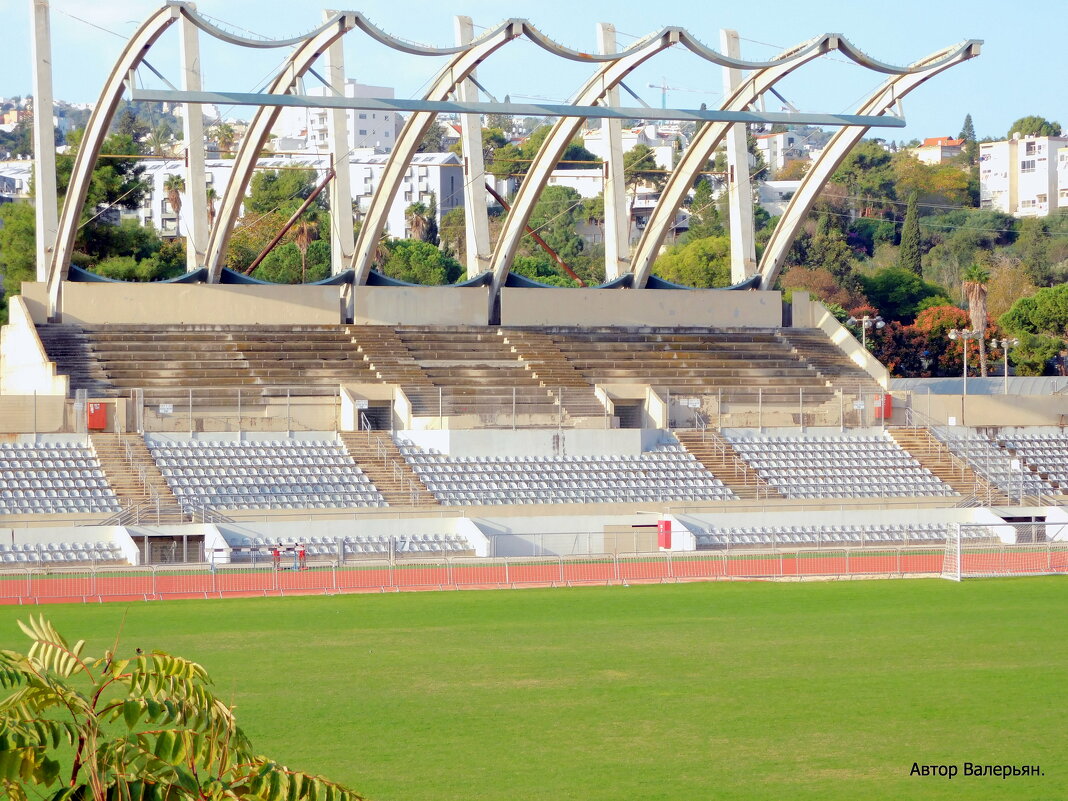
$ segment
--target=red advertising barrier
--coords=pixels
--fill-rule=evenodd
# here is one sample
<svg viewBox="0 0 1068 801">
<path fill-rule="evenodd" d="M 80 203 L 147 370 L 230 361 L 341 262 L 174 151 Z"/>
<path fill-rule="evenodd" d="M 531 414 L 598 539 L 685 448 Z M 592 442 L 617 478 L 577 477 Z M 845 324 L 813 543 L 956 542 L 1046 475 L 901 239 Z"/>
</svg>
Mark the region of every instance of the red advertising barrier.
<svg viewBox="0 0 1068 801">
<path fill-rule="evenodd" d="M 412 559 L 400 561 L 370 560 L 347 563 L 313 563 L 305 569 L 234 565 L 212 567 L 200 565 L 65 570 L 27 569 L 0 571 L 0 604 L 25 604 L 114 601 L 442 589 L 458 589 L 706 580 L 765 580 L 839 577 L 941 575 L 945 549 L 940 546 L 929 548 L 768 551 L 665 552 L 637 554 L 544 557 Z M 1068 573 L 1068 546 L 1058 543 L 1040 545 L 967 547 L 961 555 L 961 575 L 1015 575 Z"/>
</svg>

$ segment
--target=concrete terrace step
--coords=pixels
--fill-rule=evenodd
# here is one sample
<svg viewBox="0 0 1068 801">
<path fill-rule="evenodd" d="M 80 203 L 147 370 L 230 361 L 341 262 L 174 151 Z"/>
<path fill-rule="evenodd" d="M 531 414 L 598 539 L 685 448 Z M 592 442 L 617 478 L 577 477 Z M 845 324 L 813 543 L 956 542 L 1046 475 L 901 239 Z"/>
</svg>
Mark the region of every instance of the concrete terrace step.
<svg viewBox="0 0 1068 801">
<path fill-rule="evenodd" d="M 349 455 L 383 495 L 389 506 L 437 506 L 438 502 L 403 458 L 388 432 L 373 431 L 341 432 L 341 438 Z"/>
</svg>

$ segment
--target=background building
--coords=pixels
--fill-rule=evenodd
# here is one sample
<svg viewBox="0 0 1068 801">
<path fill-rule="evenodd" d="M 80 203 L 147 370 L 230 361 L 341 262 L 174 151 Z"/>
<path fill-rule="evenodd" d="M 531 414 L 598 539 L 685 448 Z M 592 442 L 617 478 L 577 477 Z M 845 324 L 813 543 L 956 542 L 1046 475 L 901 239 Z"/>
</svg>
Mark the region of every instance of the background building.
<svg viewBox="0 0 1068 801">
<path fill-rule="evenodd" d="M 998 210 L 1018 217 L 1033 216 L 1046 216 L 1060 209 L 1068 209 L 1068 137 L 1016 137 L 1010 140 L 980 144 L 980 207 Z"/>
</svg>

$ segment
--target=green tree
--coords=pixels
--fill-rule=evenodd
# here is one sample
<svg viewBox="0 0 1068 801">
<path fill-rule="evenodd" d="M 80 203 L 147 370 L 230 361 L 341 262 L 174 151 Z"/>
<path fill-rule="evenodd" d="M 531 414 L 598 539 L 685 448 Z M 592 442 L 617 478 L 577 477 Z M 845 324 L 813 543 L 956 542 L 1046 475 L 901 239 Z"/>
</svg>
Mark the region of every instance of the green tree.
<svg viewBox="0 0 1068 801">
<path fill-rule="evenodd" d="M 840 228 L 833 223 L 830 214 L 821 214 L 817 222 L 816 231 L 809 242 L 804 262 L 809 267 L 826 269 L 834 275 L 840 286 L 850 290 L 857 289 L 857 280 L 854 270 L 854 254 Z"/>
<path fill-rule="evenodd" d="M 0 702 L 0 735 L 4 757 L 0 762 L 0 788 L 11 801 L 41 798 L 86 801 L 202 801 L 210 799 L 241 801 L 360 801 L 359 793 L 316 776 L 293 771 L 257 753 L 235 719 L 233 707 L 214 694 L 212 681 L 201 664 L 161 652 L 120 656 L 117 648 L 99 657 L 87 655 L 84 640 L 69 644 L 43 616 L 18 624 L 33 644 L 25 654 L 10 650 L 0 651 L 0 685 L 11 693 Z"/>
<path fill-rule="evenodd" d="M 958 138 L 964 140 L 963 153 L 965 163 L 970 166 L 977 165 L 978 159 L 978 143 L 971 114 L 967 113 L 960 132 Z"/>
<path fill-rule="evenodd" d="M 463 263 L 466 259 L 466 230 L 465 209 L 460 205 L 442 215 L 439 233 L 440 242 L 443 249 L 454 254 L 457 259 Z"/>
<path fill-rule="evenodd" d="M 251 181 L 249 194 L 244 201 L 246 214 L 260 215 L 280 211 L 287 216 L 292 215 L 309 196 L 316 186 L 316 174 L 314 170 L 268 170 L 256 172 Z M 312 209 L 325 209 L 324 192 L 318 198 Z"/>
<path fill-rule="evenodd" d="M 666 182 L 666 175 L 657 163 L 654 151 L 648 145 L 638 144 L 623 154 L 623 161 L 624 183 L 631 196 L 630 207 L 631 214 L 637 197 L 637 192 L 640 187 L 645 187 L 657 191 L 661 190 Z"/>
<path fill-rule="evenodd" d="M 181 194 L 186 190 L 185 182 L 183 176 L 172 174 L 168 174 L 165 179 L 163 186 L 168 202 L 176 217 L 176 232 L 180 231 L 180 214 L 182 206 L 182 201 Z"/>
<path fill-rule="evenodd" d="M 562 186 L 547 186 L 542 193 L 531 214 L 528 224 L 570 267 L 575 259 L 582 255 L 586 244 L 577 231 L 578 224 L 583 221 L 583 198 L 573 188 Z M 543 251 L 532 237 L 525 236 L 519 248 L 522 255 L 539 256 Z"/>
<path fill-rule="evenodd" d="M 215 188 L 210 186 L 206 188 L 207 214 L 209 228 L 214 225 L 216 214 L 216 204 L 219 198 L 219 194 Z"/>
<path fill-rule="evenodd" d="M 443 253 L 436 247 L 426 242 L 416 240 L 398 239 L 385 243 L 389 254 L 380 268 L 383 274 L 409 283 L 425 285 L 441 285 L 455 282 L 462 273 L 462 267 L 456 260 Z"/>
<path fill-rule="evenodd" d="M 904 222 L 902 227 L 899 256 L 899 263 L 902 268 L 911 272 L 917 276 L 922 276 L 921 240 L 918 211 L 918 192 L 913 192 L 909 197 Z"/>
<path fill-rule="evenodd" d="M 1007 133 L 1007 138 L 1011 139 L 1016 132 L 1023 136 L 1061 136 L 1061 127 L 1059 123 L 1051 121 L 1037 115 L 1030 115 L 1021 118 L 1012 123 Z"/>
<path fill-rule="evenodd" d="M 1057 286 L 1041 289 L 1031 296 L 1018 299 L 1009 310 L 999 318 L 999 324 L 1010 333 L 1017 334 L 1023 332 L 1063 338 L 1068 334 L 1068 284 L 1061 284 Z"/>
<path fill-rule="evenodd" d="M 927 282 L 911 271 L 899 266 L 891 266 L 880 270 L 870 275 L 860 275 L 859 280 L 864 293 L 870 303 L 888 320 L 895 320 L 909 323 L 925 307 L 931 305 L 931 299 L 937 299 L 939 305 L 949 304 L 946 291 L 941 287 Z"/>
<path fill-rule="evenodd" d="M 862 216 L 873 216 L 892 207 L 890 201 L 896 200 L 895 179 L 891 155 L 879 143 L 872 140 L 864 140 L 854 148 L 831 178 L 831 182 L 845 186 L 849 195 L 851 208 Z"/>
<path fill-rule="evenodd" d="M 234 155 L 233 150 L 237 141 L 237 137 L 234 127 L 228 123 L 221 121 L 210 128 L 207 133 L 208 138 L 215 142 L 221 154 L 225 158 L 233 158 Z"/>
<path fill-rule="evenodd" d="M 94 165 L 83 211 L 82 220 L 85 225 L 104 224 L 89 221 L 91 217 L 95 217 L 100 209 L 115 207 L 133 210 L 140 207 L 147 189 L 142 179 L 145 167 L 142 161 L 137 158 L 141 153 L 141 149 L 129 134 L 117 133 L 106 138 L 101 145 L 101 157 Z M 84 131 L 70 132 L 67 137 L 70 148 L 67 153 L 57 154 L 57 187 L 60 195 L 64 196 L 70 182 L 75 155 L 80 146 Z"/>
<path fill-rule="evenodd" d="M 559 266 L 555 264 L 546 253 L 526 256 L 520 255 L 513 260 L 512 272 L 548 285 L 562 287 L 577 287 L 578 283 L 569 276 L 561 272 Z"/>
<path fill-rule="evenodd" d="M 421 139 L 417 147 L 417 152 L 422 153 L 439 153 L 445 151 L 445 143 L 446 129 L 440 122 L 434 121 L 429 127 Z"/>
<path fill-rule="evenodd" d="M 730 241 L 729 236 L 714 236 L 695 240 L 671 248 L 654 262 L 653 272 L 665 280 L 686 286 L 701 287 L 725 287 L 731 284 Z"/>
<path fill-rule="evenodd" d="M 492 154 L 492 161 L 487 161 L 487 171 L 500 178 L 513 177 L 520 179 L 527 173 L 533 160 L 552 129 L 551 125 L 542 125 L 534 130 L 520 146 L 509 144 L 497 147 Z M 577 138 L 569 143 L 556 166 L 559 169 L 590 169 L 602 162 L 599 158 L 585 148 L 581 139 Z"/>
<path fill-rule="evenodd" d="M 17 203 L 0 205 L 0 272 L 3 276 L 3 300 L 0 306 L 0 322 L 7 323 L 7 298 L 20 293 L 22 281 L 36 281 L 35 211 L 29 204 Z"/>
<path fill-rule="evenodd" d="M 1028 270 L 1032 281 L 1038 285 L 1049 285 L 1053 282 L 1051 252 L 1052 241 L 1047 223 L 1041 218 L 1031 217 L 1019 221 L 1018 226 L 1019 233 L 1014 249 L 1021 262 Z"/>
<path fill-rule="evenodd" d="M 714 197 L 712 183 L 705 178 L 700 178 L 696 184 L 690 207 L 689 229 L 684 238 L 686 242 L 711 236 L 723 236 L 725 231 L 720 213 Z"/>
</svg>

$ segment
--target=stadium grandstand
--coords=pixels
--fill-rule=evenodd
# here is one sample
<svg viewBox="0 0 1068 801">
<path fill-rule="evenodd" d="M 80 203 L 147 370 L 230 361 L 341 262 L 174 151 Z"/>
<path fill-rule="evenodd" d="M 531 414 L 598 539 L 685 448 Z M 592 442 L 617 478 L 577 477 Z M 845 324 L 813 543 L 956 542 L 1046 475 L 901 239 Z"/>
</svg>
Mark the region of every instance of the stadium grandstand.
<svg viewBox="0 0 1068 801">
<path fill-rule="evenodd" d="M 915 573 L 915 548 L 937 555 L 923 571 L 942 571 L 942 553 L 965 543 L 994 548 L 1061 538 L 1068 473 L 1067 397 L 932 395 L 893 389 L 887 371 L 822 304 L 799 291 L 786 300 L 773 286 L 793 239 L 823 181 L 871 125 L 902 126 L 888 111 L 928 77 L 979 54 L 978 41 L 953 45 L 905 69 L 872 61 L 839 35 L 817 37 L 770 62 L 746 62 L 711 51 L 680 28 L 595 59 L 597 70 L 573 107 L 549 109 L 560 118 L 531 165 L 495 246 L 469 226 L 467 280 L 447 287 L 405 284 L 372 270 L 373 247 L 422 135 L 442 104 L 489 54 L 519 36 L 564 59 L 576 55 L 519 19 L 452 48 L 418 52 L 452 57 L 400 132 L 356 240 L 342 219 L 353 198 L 333 197 L 332 276 L 315 284 L 275 285 L 226 270 L 224 252 L 272 118 L 264 101 L 250 122 L 209 231 L 206 209 L 189 204 L 188 273 L 168 281 L 142 283 L 107 280 L 71 264 L 90 172 L 126 80 L 161 33 L 176 20 L 236 45 L 250 44 L 202 19 L 191 5 L 171 2 L 151 16 L 128 42 L 85 130 L 59 222 L 39 223 L 38 280 L 24 283 L 0 335 L 0 520 L 9 540 L 0 544 L 0 565 L 27 580 L 0 584 L 2 597 L 24 599 L 40 573 L 61 567 L 93 576 L 100 570 L 180 565 L 212 572 L 246 567 L 321 571 L 333 584 L 294 584 L 294 589 L 340 589 L 335 567 L 388 564 L 388 587 L 401 580 L 396 565 L 423 565 L 426 585 L 456 584 L 457 565 L 504 559 L 581 560 L 588 577 L 625 579 L 620 565 L 694 556 L 684 577 L 710 577 L 694 567 L 727 553 L 838 553 L 897 554 L 870 572 Z M 611 114 L 595 104 L 636 65 L 680 41 L 706 61 L 752 73 L 716 111 L 659 110 L 667 118 L 703 120 L 630 255 L 606 261 L 607 282 L 599 287 L 555 288 L 510 273 L 534 200 L 583 117 Z M 853 115 L 793 116 L 841 128 L 802 184 L 757 265 L 750 231 L 739 231 L 730 289 L 698 289 L 671 284 L 651 274 L 651 266 L 678 207 L 713 150 L 726 140 L 729 160 L 744 152 L 744 125 L 733 124 L 781 75 L 831 50 L 890 77 Z M 407 53 L 412 49 L 346 11 L 298 41 L 265 97 L 275 103 L 343 35 L 358 28 Z M 374 588 L 377 574 L 349 571 L 344 587 Z M 620 202 L 606 218 L 606 242 L 621 235 Z M 534 573 L 552 584 L 568 576 L 563 561 Z M 193 196 L 205 177 L 190 167 L 185 179 Z M 196 139 L 187 143 L 191 165 L 204 158 Z M 40 210 L 56 189 L 38 181 Z M 100 596 L 95 579 L 70 595 Z M 485 206 L 485 195 L 464 195 L 467 208 Z M 247 592 L 281 588 L 253 583 L 233 586 Z M 479 106 L 514 114 L 512 105 Z M 202 102 L 178 92 L 170 101 Z"/>
</svg>

